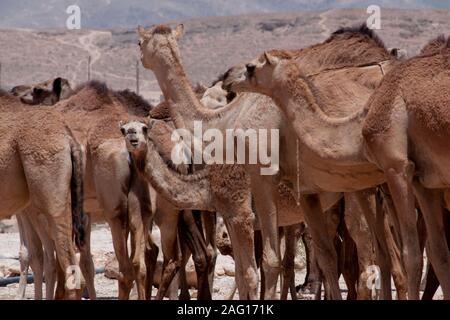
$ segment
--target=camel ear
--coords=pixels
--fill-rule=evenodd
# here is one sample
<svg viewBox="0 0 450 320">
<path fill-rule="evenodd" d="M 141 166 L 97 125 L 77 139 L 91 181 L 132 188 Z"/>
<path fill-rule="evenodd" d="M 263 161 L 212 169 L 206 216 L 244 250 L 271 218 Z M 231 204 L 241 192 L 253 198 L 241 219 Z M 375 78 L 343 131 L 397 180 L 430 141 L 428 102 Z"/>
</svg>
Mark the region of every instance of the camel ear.
<svg viewBox="0 0 450 320">
<path fill-rule="evenodd" d="M 125 128 L 123 127 L 124 123 L 125 122 L 121 121 L 119 123 L 119 128 L 123 136 L 127 135 L 126 134 Z"/>
<path fill-rule="evenodd" d="M 408 56 L 407 50 L 406 49 L 394 48 L 390 48 L 388 49 L 390 53 L 390 54 L 399 60 L 402 60 L 407 58 Z"/>
<path fill-rule="evenodd" d="M 62 86 L 62 79 L 59 77 L 54 79 L 52 87 L 53 87 L 52 90 L 56 95 L 59 98 L 61 96 Z"/>
<path fill-rule="evenodd" d="M 137 29 L 137 32 L 140 37 L 143 38 L 145 37 L 146 31 L 145 33 L 145 28 L 140 25 L 139 25 Z"/>
<path fill-rule="evenodd" d="M 175 29 L 174 31 L 173 29 L 173 34 L 176 40 L 179 40 L 184 34 L 184 26 L 183 24 L 179 24 Z"/>
<path fill-rule="evenodd" d="M 273 55 L 266 51 L 265 53 L 264 51 L 265 58 L 266 60 L 269 64 L 274 66 L 278 64 L 280 60 L 281 59 Z"/>
</svg>

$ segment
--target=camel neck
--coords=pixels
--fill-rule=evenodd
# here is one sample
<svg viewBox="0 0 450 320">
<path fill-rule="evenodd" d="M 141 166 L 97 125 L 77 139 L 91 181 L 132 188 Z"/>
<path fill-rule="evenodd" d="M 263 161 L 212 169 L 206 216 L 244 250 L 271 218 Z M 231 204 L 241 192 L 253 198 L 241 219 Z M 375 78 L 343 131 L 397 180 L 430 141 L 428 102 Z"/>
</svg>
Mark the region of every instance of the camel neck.
<svg viewBox="0 0 450 320">
<path fill-rule="evenodd" d="M 181 117 L 184 121 L 186 123 L 201 119 L 210 115 L 211 110 L 207 109 L 202 105 L 192 89 L 183 67 L 180 61 L 174 57 L 168 58 L 161 57 L 159 62 L 157 63 L 158 67 L 154 69 L 155 76 L 166 100 L 171 104 L 171 112 L 174 111 L 177 117 Z"/>
<path fill-rule="evenodd" d="M 217 120 L 223 118 L 232 106 L 214 110 L 209 109 L 203 106 L 190 85 L 183 67 L 179 59 L 171 58 L 161 58 L 157 64 L 158 68 L 154 68 L 154 72 L 165 98 L 169 102 L 171 115 L 177 128 L 185 128 L 192 132 L 194 127 L 194 121 L 203 121 L 205 128 L 212 126 L 217 125 Z"/>
<path fill-rule="evenodd" d="M 300 142 L 307 150 L 318 158 L 327 161 L 335 161 L 352 163 L 362 161 L 362 136 L 361 132 L 363 123 L 367 110 L 363 107 L 351 115 L 340 118 L 334 118 L 327 115 L 323 110 L 318 102 L 317 98 L 307 83 L 301 79 L 297 79 L 295 85 L 282 83 L 278 85 L 278 89 L 274 90 L 273 98 L 276 103 L 282 110 L 292 125 Z"/>
</svg>

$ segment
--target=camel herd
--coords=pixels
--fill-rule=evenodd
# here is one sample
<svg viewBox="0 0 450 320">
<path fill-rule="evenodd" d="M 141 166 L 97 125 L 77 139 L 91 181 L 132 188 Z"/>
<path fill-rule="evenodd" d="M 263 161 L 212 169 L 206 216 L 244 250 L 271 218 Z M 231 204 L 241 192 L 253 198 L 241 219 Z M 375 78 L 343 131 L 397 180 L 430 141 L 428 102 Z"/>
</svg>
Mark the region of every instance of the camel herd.
<svg viewBox="0 0 450 320">
<path fill-rule="evenodd" d="M 91 223 L 105 220 L 110 228 L 119 268 L 118 299 L 128 299 L 135 284 L 139 299 L 151 299 L 153 286 L 158 283 L 157 299 L 189 299 L 185 265 L 192 255 L 197 276 L 198 299 L 211 299 L 217 249 L 235 260 L 235 285 L 240 299 L 273 299 L 277 297 L 277 282 L 281 279 L 281 299 L 297 299 L 297 290 L 310 291 L 320 300 L 322 283 L 326 299 L 342 299 L 339 277 L 343 276 L 348 290 L 347 299 L 420 299 L 422 277 L 427 281 L 422 299 L 431 299 L 440 285 L 445 299 L 450 299 L 449 209 L 450 162 L 450 39 L 441 36 L 427 43 L 418 55 L 408 59 L 399 56 L 397 49 L 388 50 L 374 32 L 365 26 L 339 29 L 324 42 L 297 50 L 270 50 L 247 62 L 231 67 L 208 88 L 192 86 L 182 64 L 178 41 L 184 34 L 183 24 L 173 29 L 165 25 L 137 29 L 142 65 L 154 73 L 165 99 L 154 107 L 133 92 L 111 90 L 103 83 L 92 81 L 72 89 L 67 80 L 59 78 L 39 84 L 17 86 L 9 92 L 0 90 L 0 220 L 16 213 L 21 237 L 21 280 L 17 297 L 23 299 L 29 266 L 34 271 L 35 299 L 42 299 L 45 281 L 45 299 L 95 299 L 94 268 L 90 247 Z M 268 154 L 274 142 L 279 148 L 279 160 L 272 175 L 260 174 L 266 163 L 191 163 L 192 151 L 188 143 L 177 150 L 173 135 L 175 129 L 193 133 L 199 120 L 204 130 L 277 130 L 279 139 L 258 147 Z M 307 275 L 303 286 L 295 286 L 294 259 L 299 238 L 303 238 L 307 259 Z M 162 278 L 154 281 L 158 250 L 164 254 Z M 375 296 L 369 283 L 375 267 L 381 285 Z M 153 223 L 161 230 L 161 247 L 154 244 L 151 233 Z M 427 273 L 423 275 L 424 253 L 428 259 Z M 181 164 L 173 160 L 174 151 L 184 160 Z"/>
</svg>

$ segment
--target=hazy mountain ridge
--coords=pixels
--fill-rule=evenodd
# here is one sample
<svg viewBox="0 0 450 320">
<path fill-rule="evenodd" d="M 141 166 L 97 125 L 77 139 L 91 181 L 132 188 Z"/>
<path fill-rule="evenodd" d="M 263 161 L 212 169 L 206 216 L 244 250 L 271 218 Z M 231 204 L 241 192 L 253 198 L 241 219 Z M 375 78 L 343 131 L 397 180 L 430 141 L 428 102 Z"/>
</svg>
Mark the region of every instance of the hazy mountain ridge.
<svg viewBox="0 0 450 320">
<path fill-rule="evenodd" d="M 450 8 L 450 1 L 428 0 L 244 0 L 167 0 L 163 1 L 157 0 L 133 0 L 129 1 L 115 0 L 48 0 L 44 1 L 26 0 L 1 0 L 0 5 L 0 28 L 64 28 L 67 17 L 65 10 L 69 5 L 76 4 L 80 6 L 82 15 L 82 26 L 86 28 L 106 28 L 131 27 L 137 24 L 153 24 L 168 20 L 183 19 L 192 17 L 223 16 L 269 12 L 286 12 L 310 10 L 328 10 L 332 8 L 352 7 L 365 8 L 372 4 L 377 4 L 382 7 L 407 9 L 428 7 L 441 8 Z"/>
<path fill-rule="evenodd" d="M 76 84 L 87 81 L 87 66 L 88 56 L 92 56 L 92 77 L 106 82 L 114 89 L 136 88 L 136 64 L 139 68 L 141 80 L 140 91 L 146 97 L 159 97 L 159 87 L 151 72 L 142 68 L 138 55 L 137 36 L 134 28 L 118 28 L 106 30 L 85 29 L 77 31 L 62 29 L 30 30 L 0 30 L 0 61 L 2 65 L 1 84 L 5 89 L 15 85 L 46 80 L 51 77 L 64 76 Z M 172 22 L 184 22 L 186 33 L 180 43 L 180 48 L 184 65 L 190 78 L 194 82 L 200 81 L 207 85 L 234 64 L 249 60 L 264 50 L 275 48 L 300 48 L 325 40 L 331 32 L 342 26 L 349 26 L 363 23 L 368 16 L 364 9 L 339 9 L 323 12 L 302 12 L 258 14 L 228 17 L 214 17 L 184 20 L 173 19 Z M 426 42 L 440 34 L 450 34 L 450 10 L 426 9 L 428 10 L 390 10 L 382 13 L 382 30 L 376 31 L 388 47 L 400 47 L 408 50 L 409 54 L 415 54 Z"/>
</svg>

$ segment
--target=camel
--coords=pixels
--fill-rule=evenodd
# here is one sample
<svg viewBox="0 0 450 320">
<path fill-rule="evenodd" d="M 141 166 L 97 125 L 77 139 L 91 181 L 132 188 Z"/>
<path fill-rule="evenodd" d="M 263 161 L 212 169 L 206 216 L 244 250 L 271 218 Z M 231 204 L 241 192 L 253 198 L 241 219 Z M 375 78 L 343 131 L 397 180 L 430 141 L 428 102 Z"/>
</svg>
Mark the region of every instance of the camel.
<svg viewBox="0 0 450 320">
<path fill-rule="evenodd" d="M 34 105 L 45 105 L 49 106 L 53 105 L 59 101 L 64 99 L 68 97 L 71 93 L 72 89 L 68 80 L 60 77 L 56 77 L 58 78 L 48 80 L 43 82 L 31 85 L 20 85 L 12 88 L 11 93 L 15 96 L 19 97 L 23 103 Z"/>
<path fill-rule="evenodd" d="M 205 200 L 198 201 L 198 196 L 191 196 L 188 189 L 192 189 L 173 180 L 175 179 L 165 181 L 165 185 L 170 187 L 162 189 L 159 184 L 152 184 L 161 195 L 166 198 L 178 208 L 193 209 L 208 211 L 213 212 L 217 211 L 229 216 L 225 220 L 230 231 L 230 238 L 239 239 L 242 253 L 240 253 L 245 267 L 242 267 L 242 271 L 252 265 L 252 256 L 248 252 L 253 250 L 252 216 L 250 203 L 251 199 L 248 189 L 248 180 L 237 170 L 233 170 L 222 165 L 223 168 L 217 168 L 223 178 L 219 181 L 226 183 L 219 184 L 219 183 L 214 184 L 216 190 L 209 189 L 206 191 L 219 196 L 216 200 L 211 199 L 206 202 Z M 140 174 L 147 179 L 150 178 L 145 171 L 146 164 L 150 161 L 150 157 L 155 157 L 162 161 L 158 152 L 154 149 L 149 148 L 147 142 L 147 125 L 141 122 L 133 121 L 122 125 L 130 152 Z M 170 138 L 171 128 L 168 128 L 164 121 L 151 119 L 153 125 L 149 129 L 148 135 L 152 135 L 157 142 L 165 132 L 169 134 L 166 138 Z M 239 253 L 235 253 L 236 259 L 237 277 L 239 280 L 239 267 L 240 259 Z M 241 289 L 246 287 L 247 284 L 241 284 L 240 290 L 240 294 L 244 298 L 247 294 L 248 289 Z M 248 284 L 256 287 L 257 278 L 250 279 L 253 283 Z M 240 213 L 239 217 L 234 217 L 236 211 Z M 233 191 L 233 193 L 225 192 L 229 190 Z M 170 192 L 169 198 L 165 195 Z M 151 143 L 150 147 L 155 147 Z M 132 146 L 134 144 L 139 147 Z M 230 215 L 233 219 L 229 219 Z M 191 197 L 192 201 L 188 199 Z M 223 199 L 219 198 L 220 195 Z"/>
<path fill-rule="evenodd" d="M 301 162 L 307 173 L 310 183 L 303 183 L 305 191 L 321 190 L 326 191 L 356 191 L 373 187 L 387 181 L 394 198 L 394 204 L 398 215 L 403 246 L 403 258 L 405 262 L 408 279 L 408 299 L 419 299 L 419 286 L 422 261 L 419 250 L 413 195 L 405 189 L 400 194 L 399 187 L 404 181 L 399 178 L 404 172 L 396 174 L 397 170 L 406 170 L 408 161 L 399 161 L 399 167 L 390 169 L 373 160 L 372 163 L 367 160 L 365 150 L 370 154 L 369 159 L 374 159 L 373 153 L 381 156 L 379 148 L 376 152 L 372 149 L 374 140 L 385 146 L 386 142 L 374 138 L 378 133 L 375 128 L 380 125 L 373 118 L 369 125 L 367 119 L 362 136 L 361 131 L 369 109 L 363 103 L 358 104 L 354 112 L 344 117 L 339 117 L 327 112 L 326 93 L 316 84 L 312 82 L 308 72 L 308 66 L 303 66 L 287 52 L 279 51 L 269 51 L 244 66 L 238 66 L 231 72 L 232 76 L 228 81 L 228 85 L 236 91 L 257 92 L 270 96 L 286 115 L 302 143 Z M 384 64 L 376 63 L 363 68 L 375 68 L 385 73 L 389 73 Z M 341 59 L 336 67 L 346 73 L 349 69 Z M 370 105 L 373 97 L 391 97 L 379 89 L 370 100 Z M 406 200 L 411 207 L 408 214 L 405 206 Z M 441 277 L 445 276 L 441 264 Z M 339 37 L 343 33 L 339 32 L 335 36 Z M 395 63 L 390 69 L 396 69 Z M 385 117 L 378 121 L 387 121 Z M 438 232 L 433 234 L 444 236 Z M 380 111 L 377 116 L 382 117 Z M 370 59 L 370 55 L 365 55 Z"/>
<path fill-rule="evenodd" d="M 199 291 L 197 299 L 211 299 L 214 267 L 216 256 L 215 238 L 215 220 L 214 213 L 202 218 L 199 224 L 200 228 L 197 228 L 197 219 L 192 215 L 196 215 L 190 210 L 179 210 L 158 194 L 156 194 L 155 200 L 156 206 L 154 223 L 161 229 L 161 237 L 162 251 L 164 256 L 163 275 L 161 283 L 158 290 L 157 299 L 162 299 L 165 295 L 168 288 L 177 271 L 180 270 L 181 281 L 184 281 L 184 268 L 191 253 L 193 254 L 193 258 L 197 273 L 197 287 Z M 159 151 L 165 159 L 170 159 L 170 155 L 174 144 L 170 138 L 173 127 L 170 122 L 162 121 L 158 127 L 153 128 Z M 121 128 L 122 134 L 131 138 L 133 134 L 140 135 L 141 131 L 122 123 Z M 139 138 L 137 141 L 126 139 L 126 143 L 129 150 L 134 150 L 139 147 Z M 182 285 L 181 299 L 190 299 L 189 294 Z M 188 165 L 180 165 L 176 168 L 181 172 L 188 173 L 189 169 Z M 184 239 L 181 243 L 181 248 L 179 248 L 177 236 Z M 178 249 L 182 250 L 181 262 L 178 257 Z M 172 293 L 171 297 L 175 298 L 175 293 Z M 203 232 L 203 225 L 206 232 Z"/>
<path fill-rule="evenodd" d="M 43 271 L 45 273 L 46 285 L 46 300 L 54 300 L 56 276 L 56 270 L 57 262 L 55 258 L 55 245 L 51 237 L 47 219 L 42 215 L 40 215 L 38 210 L 31 205 L 17 215 L 21 246 L 20 247 L 19 257 L 21 268 L 19 287 L 16 299 L 24 299 L 27 282 L 28 270 L 31 265 L 34 276 L 35 299 L 42 300 Z M 11 89 L 11 94 L 18 96 L 23 103 L 34 105 L 51 105 L 66 97 L 72 90 L 68 81 L 59 77 L 54 79 L 33 85 L 18 86 Z M 80 268 L 86 280 L 86 285 L 89 292 L 90 299 L 95 299 L 96 295 L 93 280 L 95 272 L 90 251 L 90 224 L 88 215 L 84 215 L 85 245 L 80 248 L 81 263 Z M 60 285 L 64 283 L 64 279 L 60 279 L 59 285 L 60 297 L 64 296 L 64 286 Z"/>
<path fill-rule="evenodd" d="M 130 207 L 128 211 L 129 212 L 130 226 L 135 229 L 139 228 L 140 218 L 139 206 L 143 207 L 144 212 L 148 216 L 150 200 L 146 194 L 139 194 L 142 192 L 140 187 L 135 190 L 132 186 L 139 182 L 133 182 L 135 178 L 132 173 L 134 171 L 130 168 L 128 177 L 125 173 L 129 165 L 127 158 L 124 154 L 126 153 L 126 148 L 121 149 L 120 142 L 118 147 L 114 149 L 115 142 L 107 137 L 110 131 L 106 125 L 106 121 L 101 121 L 103 120 L 99 117 L 108 110 L 98 110 L 103 108 L 106 109 L 112 106 L 107 106 L 107 102 L 112 102 L 105 96 L 111 93 L 101 84 L 97 82 L 94 82 L 86 85 L 87 90 L 83 90 L 83 86 L 75 91 L 81 92 L 79 99 L 89 99 L 89 89 L 98 89 L 97 91 L 99 95 L 93 97 L 92 103 L 98 102 L 97 107 L 96 120 L 98 120 L 99 128 L 95 126 L 96 122 L 92 121 L 83 128 L 75 127 L 74 129 L 78 131 L 86 130 L 95 131 L 101 131 L 105 136 L 103 143 L 106 144 L 106 148 L 99 153 L 103 154 L 110 168 L 116 168 L 110 173 L 106 173 L 103 171 L 101 175 L 103 177 L 108 177 L 113 181 L 118 178 L 115 174 L 123 172 L 124 176 L 119 175 L 117 183 L 119 187 L 120 192 L 123 192 L 123 196 L 118 198 L 118 203 L 122 202 L 124 205 L 117 205 L 118 208 L 122 207 L 126 211 L 128 205 Z M 85 204 L 89 212 L 93 214 L 94 221 L 103 220 L 101 209 L 98 206 L 95 192 L 91 186 L 88 190 L 88 196 Z M 55 85 L 49 87 L 45 93 L 37 96 L 34 94 L 37 92 L 36 87 L 43 88 L 42 84 L 31 86 L 27 86 L 28 92 L 24 89 L 21 91 L 22 95 L 34 97 L 34 102 L 28 102 L 31 104 L 35 103 L 44 96 L 56 96 L 55 89 Z M 139 104 L 145 107 L 146 103 L 136 100 L 137 97 L 130 93 L 124 92 L 122 94 L 122 99 L 112 100 L 117 104 L 117 100 L 125 110 L 129 107 L 124 102 L 131 102 L 130 107 L 137 107 Z M 47 294 L 46 295 L 49 300 L 53 297 L 52 282 L 48 280 L 52 279 L 52 261 L 47 258 L 46 263 Z M 152 261 L 156 258 L 154 250 L 157 250 L 152 243 L 149 243 L 147 247 L 152 248 L 146 256 L 148 265 L 153 265 Z M 166 228 L 169 230 L 174 229 L 176 230 L 176 225 L 171 224 L 171 221 L 167 221 L 166 217 L 159 222 Z M 134 263 L 140 267 L 138 268 L 142 269 L 142 256 L 133 254 L 135 260 L 141 260 Z M 104 191 L 105 198 L 108 194 L 105 188 L 111 187 L 107 185 L 102 185 L 96 190 Z M 143 295 L 141 288 L 144 287 L 142 279 L 140 282 L 141 285 L 137 295 L 142 299 Z M 86 178 L 88 184 L 92 185 L 92 179 L 88 175 L 93 171 L 89 169 Z M 73 97 L 70 106 L 71 110 L 78 108 L 77 102 L 73 103 Z M 121 265 L 126 264 L 124 260 L 128 259 L 119 254 L 119 261 L 122 262 Z M 34 263 L 33 269 L 37 274 L 38 267 L 41 268 L 39 264 Z M 64 107 L 60 107 L 60 111 L 67 117 L 72 116 L 66 114 Z M 24 282 L 19 291 L 20 296 L 24 293 L 24 287 L 25 283 Z M 38 276 L 36 280 L 37 287 L 42 284 Z M 151 281 L 146 283 L 147 292 L 151 286 Z M 34 221 L 33 225 L 28 227 L 39 226 L 38 221 Z M 43 236 L 45 236 L 44 230 L 36 230 Z M 46 251 L 46 258 L 51 250 L 49 246 Z M 92 168 L 91 161 L 88 161 L 88 168 Z M 35 254 L 38 250 L 35 247 L 31 249 Z M 71 90 L 71 95 L 78 94 L 78 93 Z M 107 210 L 114 207 L 114 203 L 112 203 Z M 90 295 L 91 298 L 95 297 L 95 293 Z M 130 101 L 125 101 L 123 100 L 128 97 Z M 146 190 L 148 186 L 144 186 L 142 189 Z M 47 243 L 46 239 L 43 239 L 43 243 Z M 59 83 L 56 79 L 53 83 Z M 147 276 L 147 280 L 153 277 Z M 121 293 L 119 291 L 119 297 L 122 297 Z M 125 233 L 130 232 L 125 229 Z M 122 164 L 119 162 L 122 158 Z M 152 270 L 147 272 L 151 274 Z M 82 134 L 81 138 L 85 138 Z M 99 104 L 98 100 L 102 101 Z M 142 230 L 146 229 L 143 226 Z M 25 277 L 25 272 L 22 273 Z M 92 282 L 92 289 L 93 287 L 93 280 Z M 51 83 L 49 81 L 45 83 Z M 107 214 L 112 211 L 108 211 Z M 131 269 L 125 269 L 128 271 Z M 145 113 L 140 114 L 145 115 Z"/>
<path fill-rule="evenodd" d="M 215 111 L 205 110 L 192 92 L 183 69 L 176 41 L 183 33 L 182 24 L 172 31 L 168 26 L 160 25 L 147 30 L 139 28 L 141 55 L 143 65 L 154 72 L 166 98 L 169 102 L 171 115 L 177 128 L 187 128 L 192 133 L 194 120 L 202 120 L 203 128 L 217 128 L 223 131 L 227 128 L 257 129 L 262 128 L 276 128 L 280 130 L 280 152 L 282 156 L 279 173 L 288 174 L 289 178 L 282 177 L 296 190 L 295 195 L 301 192 L 297 174 L 299 168 L 296 158 L 297 144 L 292 134 L 293 130 L 287 125 L 281 112 L 272 110 L 272 100 L 265 96 L 257 94 L 248 94 L 240 95 L 226 107 Z M 319 78 L 333 76 L 335 80 L 343 83 L 350 78 L 347 90 L 351 92 L 362 91 L 361 96 L 353 97 L 353 101 L 364 103 L 383 76 L 383 72 L 388 70 L 394 57 L 372 37 L 368 37 L 363 30 L 359 32 L 344 30 L 341 36 L 334 36 L 324 43 L 298 51 L 297 61 L 310 61 L 309 72 Z M 271 177 L 259 175 L 258 166 L 247 166 L 246 170 L 251 176 L 252 193 L 256 201 L 257 210 L 262 226 L 265 248 L 263 266 L 267 271 L 267 298 L 273 297 L 276 280 L 280 267 L 280 256 L 277 247 L 276 213 L 274 185 Z M 320 227 L 324 227 L 323 216 L 309 213 L 309 224 L 315 224 L 314 233 L 317 240 L 316 245 L 323 248 L 318 252 L 327 277 L 334 287 L 331 293 L 336 299 L 340 297 L 336 272 L 336 255 L 330 241 L 322 239 L 326 233 Z M 343 72 L 335 74 L 331 73 L 319 74 L 331 64 L 321 63 L 321 57 L 332 51 L 336 52 L 332 55 L 336 60 L 340 56 L 350 56 L 350 65 L 358 65 L 353 76 Z M 335 108 L 338 115 L 351 113 L 356 104 L 347 96 L 344 109 Z M 316 203 L 309 201 L 308 207 L 319 210 Z M 358 53 L 367 51 L 373 55 L 365 58 Z M 337 95 L 343 93 L 334 87 L 329 90 Z M 382 270 L 390 269 L 385 262 Z M 385 288 L 389 285 L 385 276 Z M 307 196 L 311 200 L 315 200 L 313 196 Z M 253 115 L 262 115 L 255 119 Z M 324 54 L 319 53 L 323 48 Z M 387 295 L 391 291 L 386 289 Z"/>
<path fill-rule="evenodd" d="M 420 206 L 427 230 L 427 253 L 434 271 L 441 285 L 445 300 L 450 298 L 450 272 L 449 255 L 443 221 L 444 192 L 449 186 L 448 161 L 446 157 L 448 146 L 448 124 L 450 120 L 447 111 L 450 101 L 448 90 L 450 83 L 448 75 L 450 67 L 450 40 L 442 36 L 432 41 L 422 49 L 421 54 L 401 63 L 386 76 L 367 104 L 364 110 L 368 112 L 362 128 L 362 133 L 365 153 L 368 159 L 385 173 L 398 215 L 401 233 L 401 238 L 404 248 L 403 255 L 407 265 L 408 283 L 408 296 L 413 299 L 418 299 L 421 271 L 417 267 L 422 258 L 416 226 L 415 196 Z"/>
<path fill-rule="evenodd" d="M 136 281 L 138 298 L 145 299 L 151 289 L 150 282 L 146 279 L 153 279 L 147 273 L 146 260 L 157 259 L 152 251 L 155 247 L 150 238 L 148 232 L 152 214 L 148 184 L 132 174 L 133 170 L 128 157 L 128 153 L 119 133 L 116 129 L 111 127 L 111 123 L 118 123 L 119 119 L 146 116 L 151 106 L 138 96 L 128 91 L 115 92 L 110 90 L 103 83 L 93 81 L 77 87 L 67 99 L 58 102 L 53 108 L 63 116 L 82 147 L 86 161 L 85 188 L 87 211 L 91 211 L 89 206 L 93 205 L 93 211 L 98 211 L 97 201 L 103 212 L 104 218 L 110 226 L 116 255 L 119 263 L 120 274 L 119 283 L 119 299 L 128 299 L 134 281 Z M 131 252 L 128 253 L 127 243 L 128 235 L 131 235 Z"/>
<path fill-rule="evenodd" d="M 82 289 L 85 282 L 83 276 L 78 273 L 78 265 L 75 255 L 74 238 L 76 246 L 84 246 L 83 211 L 82 207 L 83 199 L 83 169 L 81 149 L 72 133 L 66 125 L 64 120 L 58 113 L 43 107 L 38 107 L 30 111 L 17 97 L 2 91 L 0 95 L 0 111 L 2 118 L 0 125 L 0 134 L 2 138 L 2 145 L 0 153 L 0 174 L 3 178 L 3 182 L 0 188 L 0 217 L 7 217 L 24 208 L 29 204 L 33 206 L 46 217 L 54 240 L 60 269 L 64 275 L 63 288 L 65 287 L 65 297 L 72 299 L 80 298 Z M 74 283 L 74 279 L 79 279 L 78 283 Z"/>
<path fill-rule="evenodd" d="M 122 129 L 127 140 L 127 146 L 135 162 L 140 173 L 144 175 L 162 194 L 166 193 L 173 192 L 173 195 L 169 196 L 175 202 L 181 202 L 175 197 L 179 196 L 184 198 L 181 203 L 186 206 L 185 198 L 194 199 L 196 195 L 185 195 L 186 191 L 182 191 L 182 187 L 187 188 L 188 184 L 179 176 L 178 179 L 167 173 L 167 168 L 164 169 L 164 161 L 169 161 L 170 158 L 166 156 L 166 159 L 161 159 L 159 153 L 155 154 L 155 149 L 149 149 L 146 140 L 147 133 L 152 141 L 160 139 L 168 129 L 165 122 L 151 119 L 150 130 L 145 123 L 133 121 L 122 125 Z M 295 289 L 292 276 L 293 272 L 293 261 L 295 249 L 293 238 L 289 234 L 289 229 L 285 227 L 286 236 L 287 238 L 285 259 L 283 260 L 284 270 L 285 271 L 282 292 L 282 298 L 286 300 L 288 289 L 290 289 L 294 300 L 296 298 Z M 361 214 L 355 216 L 355 213 L 361 210 L 358 208 L 351 208 L 345 217 L 353 217 L 353 220 L 346 223 L 354 227 L 360 236 L 364 236 L 364 230 L 359 230 L 360 224 Z M 204 182 L 205 188 L 195 188 L 195 192 L 202 192 L 204 198 L 211 194 L 214 196 L 214 191 L 207 189 L 209 188 L 214 189 L 213 184 L 217 178 Z M 328 234 L 336 234 L 338 225 L 340 218 L 329 223 Z M 368 266 L 373 264 L 373 260 L 362 262 L 361 268 L 363 277 Z M 285 207 L 280 213 L 293 212 L 286 200 L 283 203 Z M 209 205 L 215 207 L 214 200 L 209 200 L 209 204 L 206 204 L 207 200 L 203 200 L 203 209 Z M 343 268 L 345 280 L 352 278 L 346 272 L 347 268 Z M 280 223 L 293 220 L 286 220 L 286 215 L 282 215 Z M 360 247 L 361 255 L 367 254 L 361 248 L 367 250 L 365 247 Z M 359 282 L 362 288 L 365 283 L 365 278 Z M 190 206 L 201 206 L 197 203 L 191 202 Z M 352 282 L 348 282 L 351 291 L 354 286 Z M 148 142 L 151 148 L 154 142 Z M 357 241 L 363 245 L 365 241 Z M 303 217 L 299 216 L 300 221 L 303 221 Z M 368 234 L 367 229 L 365 233 L 366 239 Z M 356 297 L 356 290 L 352 296 Z M 154 175 L 160 176 L 155 179 Z M 188 179 L 189 175 L 183 178 Z M 289 199 L 287 196 L 282 199 Z M 154 182 L 158 179 L 162 181 Z M 330 217 L 335 215 L 330 213 Z M 352 231 L 352 236 L 356 233 Z"/>
</svg>

